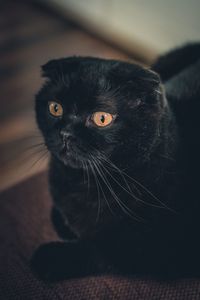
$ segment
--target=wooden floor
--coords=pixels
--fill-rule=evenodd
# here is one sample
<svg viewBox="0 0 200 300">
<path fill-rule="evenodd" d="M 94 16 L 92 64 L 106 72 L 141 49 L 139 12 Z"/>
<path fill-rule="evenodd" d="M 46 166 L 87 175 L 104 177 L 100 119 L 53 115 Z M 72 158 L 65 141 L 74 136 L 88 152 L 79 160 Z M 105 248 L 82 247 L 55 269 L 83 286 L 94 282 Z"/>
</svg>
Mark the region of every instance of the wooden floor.
<svg viewBox="0 0 200 300">
<path fill-rule="evenodd" d="M 35 123 L 34 110 L 34 96 L 43 82 L 40 76 L 40 66 L 50 59 L 60 57 L 64 57 L 72 55 L 85 55 L 112 58 L 128 59 L 127 55 L 124 54 L 84 31 L 75 25 L 60 18 L 51 12 L 28 1 L 8 0 L 1 2 L 0 17 L 0 91 L 1 91 L 0 104 L 0 191 L 47 167 L 47 158 L 42 147 L 34 147 L 37 143 L 41 142 L 41 137 L 38 131 Z"/>
</svg>

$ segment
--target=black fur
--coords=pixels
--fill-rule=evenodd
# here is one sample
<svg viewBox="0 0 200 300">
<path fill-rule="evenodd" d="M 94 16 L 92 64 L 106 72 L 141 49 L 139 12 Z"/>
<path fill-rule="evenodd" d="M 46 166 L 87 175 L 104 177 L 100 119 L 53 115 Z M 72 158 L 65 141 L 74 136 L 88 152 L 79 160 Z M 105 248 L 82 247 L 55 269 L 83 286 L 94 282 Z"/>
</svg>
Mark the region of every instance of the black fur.
<svg viewBox="0 0 200 300">
<path fill-rule="evenodd" d="M 51 155 L 49 178 L 51 192 L 54 204 L 52 217 L 55 228 L 64 242 L 51 243 L 40 247 L 32 257 L 32 266 L 42 279 L 55 280 L 108 272 L 135 274 L 153 274 L 157 276 L 174 276 L 197 275 L 200 268 L 199 260 L 200 246 L 199 239 L 200 211 L 199 174 L 200 160 L 199 116 L 200 106 L 200 52 L 197 60 L 196 49 L 200 46 L 193 45 L 167 55 L 154 64 L 153 68 L 160 73 L 163 83 L 155 72 L 130 63 L 86 57 L 74 57 L 50 61 L 42 68 L 44 76 L 48 79 L 36 98 L 36 111 L 38 124 Z M 114 123 L 105 128 L 97 128 L 90 123 L 90 115 L 96 111 L 105 111 L 116 115 Z M 61 103 L 64 109 L 63 118 L 53 118 L 48 111 L 48 101 L 56 101 Z M 63 141 L 60 134 L 61 129 L 65 131 L 71 136 Z M 67 141 L 69 150 L 62 151 Z M 179 59 L 179 68 L 174 64 Z"/>
</svg>

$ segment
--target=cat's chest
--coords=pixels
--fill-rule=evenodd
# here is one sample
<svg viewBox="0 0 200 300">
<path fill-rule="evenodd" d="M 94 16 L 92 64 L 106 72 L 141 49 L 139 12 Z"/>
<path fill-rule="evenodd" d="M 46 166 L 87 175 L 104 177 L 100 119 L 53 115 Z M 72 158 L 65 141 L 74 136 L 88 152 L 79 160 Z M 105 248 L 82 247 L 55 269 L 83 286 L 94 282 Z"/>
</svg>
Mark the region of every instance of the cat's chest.
<svg viewBox="0 0 200 300">
<path fill-rule="evenodd" d="M 68 173 L 63 174 L 61 171 L 59 174 L 54 172 L 50 179 L 50 183 L 52 196 L 54 203 L 59 209 L 65 217 L 69 227 L 80 237 L 93 235 L 96 232 L 100 230 L 103 226 L 99 219 L 103 206 L 99 207 L 99 203 L 96 199 L 100 200 L 97 195 L 97 190 L 94 179 L 91 177 L 86 179 L 82 173 L 78 174 Z M 101 221 L 106 219 L 101 217 Z M 51 169 L 51 175 L 53 172 Z"/>
</svg>

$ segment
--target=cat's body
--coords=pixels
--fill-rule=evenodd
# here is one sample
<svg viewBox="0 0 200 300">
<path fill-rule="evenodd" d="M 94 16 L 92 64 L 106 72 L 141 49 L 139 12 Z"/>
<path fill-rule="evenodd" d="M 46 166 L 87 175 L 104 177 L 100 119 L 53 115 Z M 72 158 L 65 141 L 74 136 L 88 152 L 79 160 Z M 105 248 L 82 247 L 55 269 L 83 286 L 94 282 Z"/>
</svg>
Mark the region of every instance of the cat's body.
<svg viewBox="0 0 200 300">
<path fill-rule="evenodd" d="M 65 241 L 41 246 L 33 258 L 33 266 L 41 277 L 52 280 L 94 274 L 111 271 L 116 272 L 152 274 L 165 276 L 190 273 L 197 274 L 200 269 L 200 261 L 197 256 L 200 252 L 199 232 L 200 226 L 200 197 L 198 173 L 200 166 L 200 139 L 199 135 L 200 121 L 199 117 L 200 105 L 200 61 L 198 57 L 193 61 L 183 64 L 173 73 L 173 67 L 165 72 L 166 61 L 161 59 L 153 67 L 164 80 L 164 91 L 156 74 L 140 67 L 126 63 L 88 58 L 72 58 L 50 62 L 44 68 L 45 75 L 50 78 L 50 82 L 44 87 L 37 97 L 36 107 L 39 126 L 43 133 L 48 147 L 52 153 L 50 165 L 50 187 L 54 204 L 52 215 L 53 222 L 58 233 Z M 87 112 L 99 111 L 107 111 L 115 116 L 112 124 L 104 128 L 98 128 L 88 123 Z M 48 116 L 46 105 L 52 98 L 64 101 L 66 110 L 64 117 L 55 120 Z M 51 132 L 56 127 L 57 132 L 64 129 L 80 135 L 73 137 L 64 153 L 56 152 L 61 143 L 56 134 Z M 174 60 L 178 59 L 182 50 L 170 54 Z"/>
</svg>

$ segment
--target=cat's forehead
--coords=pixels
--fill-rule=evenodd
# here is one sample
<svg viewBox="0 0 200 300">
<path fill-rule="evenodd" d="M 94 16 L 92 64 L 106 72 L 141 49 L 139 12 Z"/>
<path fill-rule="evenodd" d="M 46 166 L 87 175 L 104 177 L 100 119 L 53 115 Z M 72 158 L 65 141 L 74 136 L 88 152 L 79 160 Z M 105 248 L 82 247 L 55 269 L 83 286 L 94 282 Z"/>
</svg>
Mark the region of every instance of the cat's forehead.
<svg viewBox="0 0 200 300">
<path fill-rule="evenodd" d="M 52 97 L 54 97 L 69 107 L 75 104 L 80 109 L 84 108 L 93 109 L 98 106 L 102 108 L 108 106 L 113 107 L 121 103 L 128 97 L 134 98 L 142 93 L 150 94 L 153 89 L 159 82 L 158 76 L 143 67 L 125 62 L 88 57 L 70 57 L 72 58 L 54 60 L 49 62 L 42 67 L 44 76 L 50 78 L 48 87 L 52 92 Z"/>
<path fill-rule="evenodd" d="M 99 110 L 103 110 L 115 112 L 117 107 L 117 98 L 115 94 L 116 91 L 110 83 L 110 82 L 106 81 L 99 77 L 98 80 L 88 80 L 84 79 L 75 81 L 75 80 L 67 85 L 69 86 L 61 85 L 57 92 L 56 97 L 59 101 L 67 107 L 69 111 L 73 111 L 80 112 L 78 111 Z"/>
<path fill-rule="evenodd" d="M 59 73 L 60 77 L 56 95 L 62 103 L 69 106 L 76 107 L 76 110 L 85 108 L 83 107 L 91 108 L 100 107 L 98 108 L 114 107 L 116 99 L 114 99 L 114 94 L 116 91 L 114 83 L 109 77 L 107 72 L 102 68 L 101 64 L 97 63 L 93 64 L 91 61 L 90 63 L 78 64 L 71 64 L 74 66 L 66 69 Z"/>
</svg>

